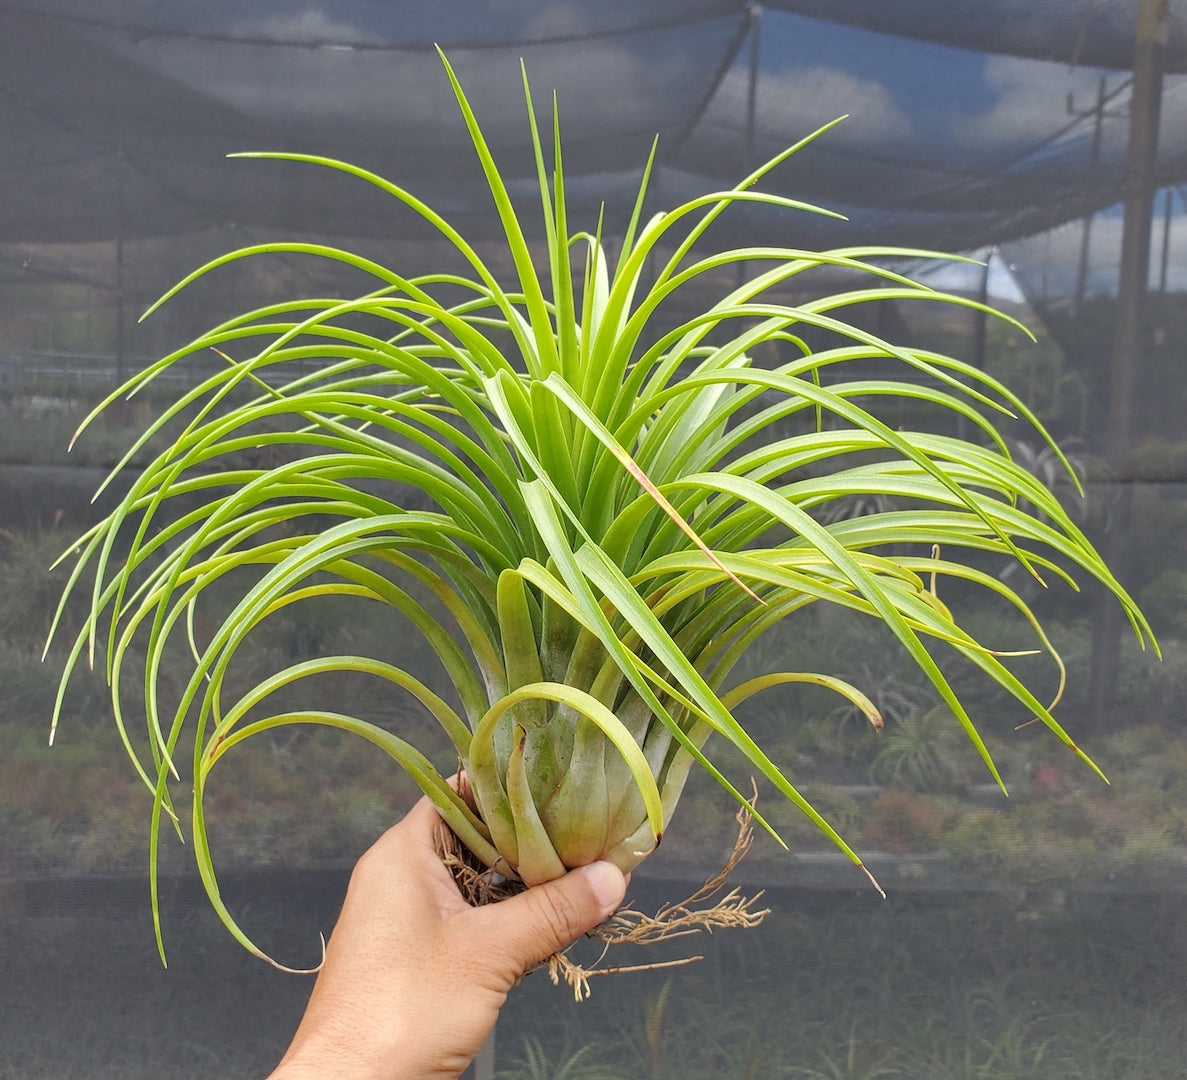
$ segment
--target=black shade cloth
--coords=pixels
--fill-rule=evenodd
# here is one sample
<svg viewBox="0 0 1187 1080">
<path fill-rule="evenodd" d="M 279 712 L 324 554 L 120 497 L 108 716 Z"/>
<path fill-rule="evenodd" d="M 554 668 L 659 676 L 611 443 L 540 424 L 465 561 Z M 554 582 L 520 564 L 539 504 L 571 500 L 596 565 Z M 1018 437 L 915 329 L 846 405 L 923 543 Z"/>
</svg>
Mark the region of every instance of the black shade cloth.
<svg viewBox="0 0 1187 1080">
<path fill-rule="evenodd" d="M 846 111 L 851 118 L 769 178 L 770 189 L 828 203 L 851 216 L 852 226 L 752 206 L 730 215 L 737 239 L 881 240 L 966 248 L 1031 233 L 1116 200 L 1124 156 L 1136 3 L 1043 2 L 787 2 L 754 9 L 739 2 L 635 2 L 381 4 L 356 0 L 325 6 L 289 0 L 244 4 L 49 0 L 0 6 L 0 241 L 78 241 L 168 234 L 234 222 L 362 236 L 403 235 L 414 227 L 409 218 L 340 176 L 308 167 L 225 161 L 228 152 L 258 149 L 298 150 L 345 158 L 397 179 L 478 233 L 496 228 L 480 174 L 432 44 L 446 47 L 515 191 L 530 197 L 533 177 L 518 63 L 525 62 L 542 112 L 555 88 L 562 116 L 570 196 L 590 224 L 603 200 L 613 215 L 629 208 L 652 137 L 661 138 L 651 206 L 661 209 L 691 194 L 730 185 L 755 164 Z M 1165 183 L 1187 176 L 1187 103 L 1181 74 L 1166 77 L 1159 170 Z M 1168 72 L 1187 69 L 1187 46 L 1174 19 L 1165 52 Z"/>
</svg>

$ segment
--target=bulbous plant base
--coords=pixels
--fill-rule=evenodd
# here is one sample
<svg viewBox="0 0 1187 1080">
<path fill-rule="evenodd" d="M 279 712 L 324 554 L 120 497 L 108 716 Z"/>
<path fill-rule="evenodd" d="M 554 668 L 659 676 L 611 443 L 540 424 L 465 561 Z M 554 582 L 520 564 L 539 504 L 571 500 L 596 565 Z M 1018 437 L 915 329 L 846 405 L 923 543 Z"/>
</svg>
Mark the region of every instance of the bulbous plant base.
<svg viewBox="0 0 1187 1080">
<path fill-rule="evenodd" d="M 745 807 L 737 812 L 738 834 L 724 866 L 682 902 L 664 905 L 653 915 L 633 909 L 629 898 L 617 912 L 586 935 L 603 943 L 603 950 L 591 966 L 578 965 L 569 955 L 569 949 L 555 953 L 544 962 L 554 986 L 564 981 L 579 1002 L 590 997 L 590 977 L 681 966 L 704 959 L 700 954 L 652 964 L 620 966 L 601 966 L 613 945 L 649 945 L 695 933 L 730 928 L 753 928 L 760 924 L 771 909 L 756 907 L 763 895 L 761 891 L 748 898 L 736 888 L 726 890 L 730 876 L 748 852 L 753 841 L 752 815 Z M 524 882 L 508 879 L 480 863 L 443 821 L 437 832 L 437 848 L 445 865 L 449 868 L 464 898 L 474 907 L 497 902 L 528 889 Z"/>
</svg>

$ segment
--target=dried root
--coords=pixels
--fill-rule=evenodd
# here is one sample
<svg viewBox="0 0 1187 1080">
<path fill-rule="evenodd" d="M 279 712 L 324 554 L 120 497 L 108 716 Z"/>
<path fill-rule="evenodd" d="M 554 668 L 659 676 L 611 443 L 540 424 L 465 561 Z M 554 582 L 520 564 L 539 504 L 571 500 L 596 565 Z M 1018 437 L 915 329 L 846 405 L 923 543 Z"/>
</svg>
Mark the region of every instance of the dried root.
<svg viewBox="0 0 1187 1080">
<path fill-rule="evenodd" d="M 437 848 L 444 864 L 450 871 L 464 899 L 472 906 L 477 907 L 503 900 L 524 891 L 526 887 L 522 882 L 508 879 L 482 864 L 461 843 L 453 832 L 442 821 L 436 835 Z"/>
<path fill-rule="evenodd" d="M 753 841 L 752 816 L 748 808 L 741 808 L 736 816 L 739 831 L 724 867 L 682 902 L 664 905 L 652 916 L 626 905 L 587 935 L 604 943 L 602 953 L 590 966 L 579 965 L 568 956 L 569 949 L 554 954 L 545 961 L 551 981 L 558 986 L 563 979 L 579 1001 L 590 997 L 590 977 L 680 966 L 704 959 L 700 955 L 650 964 L 600 967 L 611 947 L 626 944 L 644 946 L 705 931 L 732 928 L 750 928 L 759 925 L 771 909 L 756 907 L 763 892 L 745 898 L 736 887 L 717 899 L 727 885 L 730 876 L 748 852 Z M 447 828 L 442 828 L 438 838 L 443 861 L 450 869 L 463 896 L 474 906 L 497 902 L 526 889 L 522 882 L 510 881 L 478 863 Z M 749 805 L 754 806 L 757 790 Z"/>
</svg>

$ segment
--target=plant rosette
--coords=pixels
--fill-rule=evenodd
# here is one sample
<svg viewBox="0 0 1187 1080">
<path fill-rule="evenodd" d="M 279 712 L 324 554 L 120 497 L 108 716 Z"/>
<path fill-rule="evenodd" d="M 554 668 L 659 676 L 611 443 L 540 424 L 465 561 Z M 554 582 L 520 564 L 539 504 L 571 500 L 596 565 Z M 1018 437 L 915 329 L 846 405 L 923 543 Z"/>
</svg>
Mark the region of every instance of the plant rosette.
<svg viewBox="0 0 1187 1080">
<path fill-rule="evenodd" d="M 646 218 L 643 211 L 654 146 L 613 266 L 596 231 L 569 231 L 558 121 L 548 157 L 524 77 L 548 258 L 539 274 L 511 199 L 460 84 L 442 57 L 503 229 L 515 282 L 502 285 L 472 247 L 439 213 L 397 184 L 344 162 L 295 153 L 249 154 L 331 169 L 381 190 L 438 230 L 473 271 L 410 276 L 334 246 L 310 243 L 252 245 L 211 261 L 170 290 L 154 308 L 197 278 L 234 261 L 277 251 L 331 260 L 371 276 L 375 289 L 352 299 L 303 299 L 271 304 L 227 321 L 133 377 L 83 421 L 201 351 L 226 364 L 160 411 L 112 474 L 167 428 L 173 433 L 107 518 L 81 537 L 66 593 L 93 566 L 91 615 L 73 641 L 62 684 L 81 657 L 102 653 L 116 722 L 134 767 L 153 795 L 150 860 L 153 891 L 164 820 L 182 830 L 170 791 L 189 746 L 193 856 L 212 903 L 237 940 L 261 956 L 221 899 L 203 809 L 210 772 L 236 746 L 288 725 L 325 725 L 368 739 L 406 770 L 479 863 L 528 886 L 600 858 L 630 871 L 661 842 L 692 766 L 703 768 L 742 806 L 748 801 L 714 761 L 724 745 L 817 825 L 857 867 L 861 860 L 734 717 L 735 707 L 759 691 L 794 682 L 829 687 L 880 725 L 877 709 L 859 689 L 827 672 L 779 670 L 729 685 L 733 665 L 767 629 L 815 604 L 838 605 L 884 623 L 932 684 L 1000 784 L 993 760 L 931 651 L 953 649 L 1009 692 L 1083 758 L 1053 715 L 991 649 L 963 631 L 939 595 L 938 579 L 958 580 L 1004 598 L 1034 627 L 1037 648 L 1055 653 L 1020 595 L 960 553 L 1013 557 L 1034 576 L 1087 574 L 1116 595 L 1141 639 L 1150 634 L 1143 616 L 1056 498 L 1013 458 L 995 422 L 1021 418 L 1066 462 L 1031 411 L 1004 385 L 959 359 L 893 344 L 842 319 L 845 309 L 868 300 L 940 302 L 989 309 L 915 283 L 892 266 L 934 252 L 858 246 L 822 252 L 765 245 L 702 254 L 704 233 L 732 205 L 744 203 L 828 215 L 829 211 L 755 189 L 760 179 L 827 128 L 785 151 L 734 186 Z M 327 594 L 382 606 L 431 645 L 456 691 L 453 703 L 387 656 L 326 655 L 287 665 L 232 699 L 227 668 L 257 625 L 288 606 Z M 268 708 L 278 693 L 332 671 L 382 680 L 421 704 L 440 724 L 472 785 L 473 803 L 462 799 L 424 752 L 378 722 L 321 708 Z M 977 441 L 891 427 L 877 406 L 905 398 L 966 422 Z M 254 575 L 207 641 L 195 631 L 195 610 L 218 583 Z M 856 287 L 799 304 L 772 295 L 820 270 L 850 272 Z M 165 652 L 180 638 L 193 656 L 188 679 L 170 709 L 157 691 Z M 133 737 L 120 689 L 133 654 L 142 656 L 146 740 Z M 705 282 L 728 276 L 737 286 L 675 326 L 662 315 Z M 237 453 L 264 446 L 287 461 L 268 468 L 238 468 Z M 869 360 L 902 367 L 903 378 L 868 377 Z M 873 511 L 857 517 L 827 511 L 858 499 Z M 762 368 L 751 357 L 772 342 L 781 360 Z M 823 331 L 832 345 L 812 350 L 802 335 Z"/>
</svg>

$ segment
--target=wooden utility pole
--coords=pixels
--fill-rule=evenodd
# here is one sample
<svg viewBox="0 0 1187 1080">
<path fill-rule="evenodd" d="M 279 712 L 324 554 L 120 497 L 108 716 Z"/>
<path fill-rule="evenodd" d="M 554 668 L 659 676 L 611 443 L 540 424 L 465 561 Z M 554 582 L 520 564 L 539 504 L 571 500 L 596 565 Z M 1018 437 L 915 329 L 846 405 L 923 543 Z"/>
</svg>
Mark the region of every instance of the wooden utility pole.
<svg viewBox="0 0 1187 1080">
<path fill-rule="evenodd" d="M 1162 88 L 1163 56 L 1169 0 L 1141 0 L 1138 16 L 1130 110 L 1126 171 L 1123 186 L 1124 216 L 1115 321 L 1113 359 L 1110 371 L 1105 456 L 1118 489 L 1105 542 L 1107 563 L 1124 581 L 1131 552 L 1130 537 L 1133 474 L 1131 459 L 1135 395 L 1141 352 L 1148 343 L 1142 324 L 1148 285 Z M 1094 729 L 1106 728 L 1114 706 L 1123 616 L 1113 597 L 1102 598 L 1094 623 L 1090 696 Z"/>
</svg>

